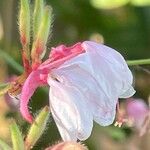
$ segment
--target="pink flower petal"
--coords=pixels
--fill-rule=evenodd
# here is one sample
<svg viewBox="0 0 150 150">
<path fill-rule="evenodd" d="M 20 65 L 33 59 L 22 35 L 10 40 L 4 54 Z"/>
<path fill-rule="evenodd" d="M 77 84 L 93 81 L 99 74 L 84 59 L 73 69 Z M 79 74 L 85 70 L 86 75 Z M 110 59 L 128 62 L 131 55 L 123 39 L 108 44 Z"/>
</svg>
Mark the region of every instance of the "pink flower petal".
<svg viewBox="0 0 150 150">
<path fill-rule="evenodd" d="M 78 43 L 73 46 L 71 47 L 66 47 L 63 45 L 59 46 L 55 48 L 52 48 L 52 52 L 50 54 L 49 59 L 45 61 L 45 62 L 40 65 L 39 69 L 45 71 L 45 72 L 48 71 L 53 70 L 51 69 L 57 68 L 61 65 L 68 60 L 73 59 L 71 58 L 75 57 L 80 54 L 85 52 L 81 46 L 81 43 Z"/>
<path fill-rule="evenodd" d="M 28 104 L 30 99 L 37 87 L 41 85 L 43 83 L 40 79 L 40 76 L 38 71 L 33 71 L 26 80 L 26 81 L 23 87 L 21 94 L 20 109 L 22 115 L 28 122 L 32 123 L 33 119 L 33 118 L 29 112 L 28 108 Z"/>
<path fill-rule="evenodd" d="M 141 99 L 129 99 L 127 102 L 127 111 L 129 115 L 133 117 L 138 119 L 140 115 L 141 116 L 144 116 L 146 112 L 147 114 L 148 110 L 148 107 L 145 102 Z"/>
<path fill-rule="evenodd" d="M 67 60 L 72 58 L 84 52 L 84 51 L 81 46 L 81 43 L 78 43 L 73 46 L 68 48 L 62 45 L 55 48 L 53 48 L 48 60 L 41 64 L 36 70 L 31 72 L 31 73 L 25 82 L 23 87 L 22 92 L 21 99 L 20 110 L 23 116 L 27 121 L 32 122 L 32 117 L 29 112 L 28 109 L 28 103 L 30 98 L 33 94 L 36 89 L 39 85 L 44 83 L 48 81 L 44 79 L 50 71 L 51 72 L 52 69 L 57 68 Z"/>
<path fill-rule="evenodd" d="M 145 120 L 145 118 L 147 115 L 149 111 L 149 109 L 145 102 L 141 99 L 130 99 L 128 100 L 127 101 L 127 106 L 126 108 L 128 117 L 132 119 L 133 119 L 135 126 L 140 129 L 141 127 L 142 129 L 142 126 Z"/>
</svg>

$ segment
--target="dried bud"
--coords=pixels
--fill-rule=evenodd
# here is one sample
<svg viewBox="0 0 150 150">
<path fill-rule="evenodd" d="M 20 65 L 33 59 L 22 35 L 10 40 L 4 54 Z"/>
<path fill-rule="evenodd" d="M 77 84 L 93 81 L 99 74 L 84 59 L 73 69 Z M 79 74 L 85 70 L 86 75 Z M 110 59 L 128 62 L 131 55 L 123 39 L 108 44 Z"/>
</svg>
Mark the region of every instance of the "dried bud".
<svg viewBox="0 0 150 150">
<path fill-rule="evenodd" d="M 25 141 L 25 145 L 27 150 L 34 146 L 37 141 L 43 133 L 45 128 L 46 128 L 46 125 L 49 114 L 49 110 L 47 106 L 43 108 L 43 109 L 36 118 L 34 123 L 32 124 L 31 128 L 30 128 L 27 136 Z"/>
<path fill-rule="evenodd" d="M 53 146 L 46 149 L 47 150 L 88 150 L 87 147 L 86 147 L 80 143 L 72 142 L 63 142 L 59 143 Z"/>
<path fill-rule="evenodd" d="M 34 40 L 31 53 L 32 60 L 33 64 L 38 63 L 39 63 L 44 56 L 46 48 L 46 44 L 48 39 L 50 27 L 52 20 L 52 11 L 51 7 L 47 6 L 44 9 L 43 16 L 41 20 L 40 25 L 37 26 L 39 26 L 38 31 L 36 35 L 36 39 L 34 39 Z"/>
<path fill-rule="evenodd" d="M 21 0 L 20 2 L 20 6 L 19 21 L 19 27 L 21 42 L 24 50 L 27 50 L 30 42 L 30 11 L 29 4 L 29 0 Z"/>
<path fill-rule="evenodd" d="M 14 121 L 13 122 L 10 126 L 11 135 L 13 146 L 13 150 L 24 150 L 24 144 L 22 135 L 18 127 Z"/>
</svg>

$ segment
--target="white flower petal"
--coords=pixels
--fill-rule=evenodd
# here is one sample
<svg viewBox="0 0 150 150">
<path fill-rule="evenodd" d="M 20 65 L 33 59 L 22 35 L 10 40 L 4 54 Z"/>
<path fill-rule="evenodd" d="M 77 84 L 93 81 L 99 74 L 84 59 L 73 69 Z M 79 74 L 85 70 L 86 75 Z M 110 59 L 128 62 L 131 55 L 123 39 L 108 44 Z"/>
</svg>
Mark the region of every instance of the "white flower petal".
<svg viewBox="0 0 150 150">
<path fill-rule="evenodd" d="M 51 88 L 50 89 L 50 104 L 52 109 L 53 115 L 59 130 L 62 136 L 63 140 L 69 140 L 69 139 L 65 137 L 64 132 L 68 132 L 70 139 L 70 140 L 74 140 L 77 138 L 81 140 L 85 140 L 86 139 L 90 136 L 93 125 L 93 120 L 91 112 L 88 110 L 84 95 L 81 94 L 79 90 L 74 87 L 70 87 L 65 85 L 60 82 L 56 81 L 52 78 L 49 75 L 48 80 L 48 82 Z M 64 127 L 64 131 L 63 129 Z M 62 132 L 63 130 L 63 134 Z"/>
<path fill-rule="evenodd" d="M 131 86 L 130 88 L 121 95 L 120 94 L 119 98 L 128 98 L 132 96 L 133 96 L 133 95 L 135 92 L 134 88 Z"/>
<path fill-rule="evenodd" d="M 54 71 L 56 76 L 63 78 L 66 84 L 68 81 L 68 85 L 76 87 L 87 97 L 84 101 L 87 101 L 92 108 L 92 112 L 94 116 L 94 120 L 100 124 L 105 126 L 110 124 L 114 121 L 116 105 L 118 98 L 126 98 L 132 96 L 135 92 L 132 86 L 133 78 L 131 72 L 128 67 L 123 57 L 116 51 L 106 46 L 92 42 L 84 42 L 82 45 L 86 52 L 81 54 L 74 58 L 66 62 Z"/>
<path fill-rule="evenodd" d="M 91 42 L 88 41 L 83 43 L 83 47 L 84 47 L 86 51 L 89 55 L 93 68 L 94 71 L 96 75 L 96 78 L 101 80 L 105 78 L 105 84 L 107 81 L 107 85 L 110 84 L 111 88 L 110 93 L 112 90 L 112 94 L 114 93 L 114 89 L 117 95 L 118 93 L 119 97 L 125 93 L 130 89 L 133 82 L 133 78 L 132 74 L 127 65 L 122 55 L 113 49 L 104 45 Z M 132 91 L 132 93 L 129 93 L 128 97 L 129 97 L 135 93 L 135 91 Z M 107 86 L 105 90 L 107 91 L 108 87 Z M 127 95 L 126 96 L 127 98 Z"/>
<path fill-rule="evenodd" d="M 68 131 L 68 129 L 66 129 L 64 125 L 62 123 L 60 119 L 57 115 L 57 112 L 54 111 L 52 107 L 51 108 L 51 112 L 57 126 L 61 136 L 64 141 L 77 141 L 77 135 L 75 131 L 71 132 L 72 131 Z"/>
<path fill-rule="evenodd" d="M 58 68 L 53 70 L 50 75 L 57 79 L 59 82 L 56 81 L 50 77 L 48 78 L 48 82 L 51 87 L 50 96 L 50 102 L 52 109 L 56 113 L 53 113 L 55 119 L 58 127 L 61 132 L 65 132 L 68 136 L 67 137 L 75 136 L 79 139 L 86 139 L 90 135 L 92 126 L 92 118 L 98 123 L 103 126 L 110 125 L 114 121 L 116 110 L 116 106 L 118 99 L 123 97 L 126 98 L 132 96 L 135 92 L 132 86 L 133 78 L 132 74 L 127 65 L 123 57 L 116 51 L 106 46 L 92 42 L 83 42 L 82 46 L 85 50 L 85 52 L 67 61 Z"/>
<path fill-rule="evenodd" d="M 89 110 L 93 115 L 95 121 L 104 126 L 112 124 L 113 121 L 115 116 L 115 112 L 117 100 L 117 96 L 113 101 L 111 97 L 111 100 L 105 93 L 99 84 L 91 74 L 85 70 L 84 70 L 77 65 L 72 65 L 64 68 L 54 70 L 53 73 L 57 78 L 59 80 L 61 80 L 62 84 L 71 87 L 76 87 L 84 96 L 84 101 L 88 103 Z"/>
</svg>

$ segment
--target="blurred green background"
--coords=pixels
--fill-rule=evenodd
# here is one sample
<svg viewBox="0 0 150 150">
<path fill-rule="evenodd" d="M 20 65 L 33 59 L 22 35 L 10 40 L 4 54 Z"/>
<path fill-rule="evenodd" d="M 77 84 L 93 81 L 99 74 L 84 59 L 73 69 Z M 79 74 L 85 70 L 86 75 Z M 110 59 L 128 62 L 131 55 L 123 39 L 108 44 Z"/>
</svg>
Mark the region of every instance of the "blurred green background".
<svg viewBox="0 0 150 150">
<path fill-rule="evenodd" d="M 103 38 L 105 44 L 117 50 L 127 59 L 141 59 L 150 57 L 150 0 L 132 0 L 132 2 L 128 0 L 62 0 L 45 0 L 45 2 L 53 7 L 53 30 L 48 42 L 48 52 L 52 46 L 53 47 L 63 43 L 69 45 L 71 45 L 79 41 L 83 41 L 91 39 Z M 21 45 L 19 41 L 19 36 L 17 20 L 19 7 L 18 9 L 19 0 L 0 0 L 0 48 L 1 52 L 0 68 L 0 72 L 6 71 L 1 76 L 1 81 L 5 80 L 9 77 L 15 74 L 20 74 L 19 70 L 20 68 L 15 65 L 13 66 L 11 59 L 15 59 L 17 63 L 21 64 Z M 129 150 L 134 148 L 136 150 L 149 150 L 150 146 L 147 141 L 150 139 L 149 135 L 141 139 L 138 139 L 136 133 L 133 133 L 132 130 L 125 127 L 121 128 L 116 128 L 112 127 L 104 128 L 95 125 L 92 135 L 86 143 L 90 150 Z M 135 77 L 135 87 L 137 91 L 136 97 L 144 98 L 147 102 L 150 92 L 150 75 L 141 69 L 136 67 L 131 67 L 132 70 Z M 34 149 L 40 150 L 52 143 L 54 143 L 60 139 L 59 134 L 51 117 L 47 127 L 47 130 Z M 47 92 L 43 92 L 40 88 L 31 101 L 32 110 L 36 112 L 43 106 L 48 103 L 48 96 Z M 21 122 L 22 126 L 22 130 L 25 134 L 27 128 L 24 128 L 27 124 Z M 8 107 L 7 114 L 5 110 L 3 115 L 10 117 L 8 111 L 11 111 Z M 10 58 L 6 58 L 1 53 L 6 52 Z M 19 117 L 13 111 L 13 115 L 18 119 Z M 144 66 L 144 68 L 149 69 L 149 66 Z M 5 137 L 9 141 L 9 137 Z M 35 1 L 31 0 L 31 3 Z"/>
</svg>

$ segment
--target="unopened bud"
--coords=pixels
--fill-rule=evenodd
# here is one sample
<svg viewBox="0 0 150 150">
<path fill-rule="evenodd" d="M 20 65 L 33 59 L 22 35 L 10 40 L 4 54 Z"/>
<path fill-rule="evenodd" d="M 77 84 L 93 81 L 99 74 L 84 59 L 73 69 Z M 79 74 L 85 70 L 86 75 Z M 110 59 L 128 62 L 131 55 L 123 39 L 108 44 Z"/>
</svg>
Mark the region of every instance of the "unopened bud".
<svg viewBox="0 0 150 150">
<path fill-rule="evenodd" d="M 13 121 L 14 122 L 10 125 L 11 137 L 13 145 L 13 150 L 24 150 L 24 144 L 22 135 L 16 123 Z"/>
<path fill-rule="evenodd" d="M 36 39 L 34 39 L 35 41 L 33 43 L 31 54 L 33 64 L 35 63 L 39 63 L 44 56 L 46 49 L 46 45 L 48 38 L 50 30 L 50 28 L 52 20 L 52 8 L 48 6 L 47 5 L 44 9 L 43 16 L 40 23 L 37 34 L 36 35 Z"/>
<path fill-rule="evenodd" d="M 40 24 L 42 20 L 44 9 L 44 4 L 43 0 L 35 0 L 35 4 L 33 16 L 33 37 L 34 35 L 33 39 L 36 39 L 36 36 L 38 32 L 40 25 Z"/>
<path fill-rule="evenodd" d="M 21 44 L 22 42 L 23 47 L 27 47 L 25 46 L 29 45 L 30 41 L 30 11 L 29 4 L 29 0 L 21 0 L 20 2 L 20 6 L 19 21 L 19 27 L 21 39 Z"/>
<path fill-rule="evenodd" d="M 87 147 L 86 147 L 80 143 L 72 142 L 63 142 L 59 143 L 53 146 L 46 149 L 47 150 L 88 150 Z"/>
<path fill-rule="evenodd" d="M 49 114 L 49 110 L 47 106 L 43 108 L 43 109 L 36 118 L 35 121 L 30 128 L 27 136 L 25 141 L 25 145 L 27 150 L 34 146 L 38 139 L 40 138 L 44 131 L 46 127 L 46 125 L 48 118 Z"/>
</svg>

